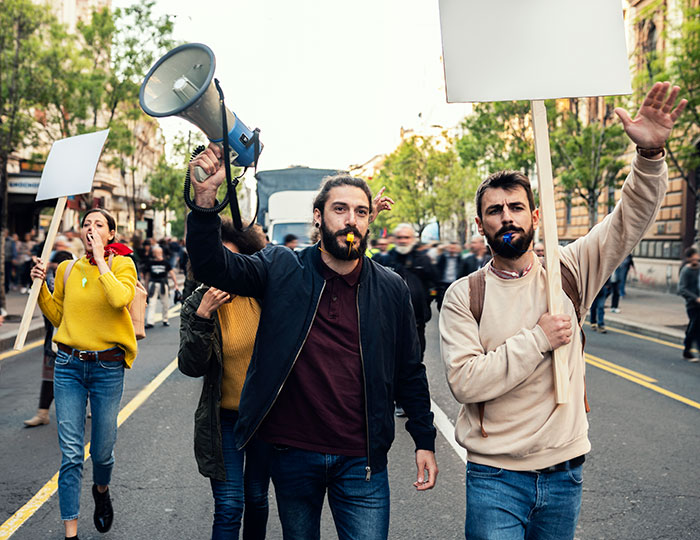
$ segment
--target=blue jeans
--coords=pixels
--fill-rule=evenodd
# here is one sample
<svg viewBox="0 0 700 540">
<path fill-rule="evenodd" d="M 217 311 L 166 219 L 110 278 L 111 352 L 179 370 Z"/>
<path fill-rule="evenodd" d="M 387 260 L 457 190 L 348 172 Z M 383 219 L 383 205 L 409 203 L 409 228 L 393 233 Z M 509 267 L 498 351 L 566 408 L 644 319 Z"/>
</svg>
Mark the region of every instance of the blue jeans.
<svg viewBox="0 0 700 540">
<path fill-rule="evenodd" d="M 59 350 L 55 359 L 54 376 L 54 395 L 58 428 L 58 438 L 62 456 L 58 482 L 59 501 L 62 520 L 78 519 L 84 452 L 86 406 L 89 395 L 92 416 L 90 451 L 93 463 L 93 483 L 99 485 L 109 485 L 114 462 L 113 450 L 117 436 L 117 419 L 123 389 L 124 373 L 124 362 L 85 361 Z"/>
<path fill-rule="evenodd" d="M 367 461 L 365 457 L 350 457 L 314 452 L 289 447 L 275 446 L 272 453 L 271 469 L 284 540 L 315 540 L 320 538 L 320 520 L 324 499 L 327 491 L 329 505 L 332 512 L 339 540 L 385 540 L 388 536 L 390 501 L 387 469 L 371 474 L 370 481 L 366 481 L 366 469 Z"/>
<path fill-rule="evenodd" d="M 580 509 L 582 490 L 582 465 L 563 471 L 546 473 L 510 471 L 467 462 L 465 539 L 469 540 L 562 540 L 573 539 Z"/>
<path fill-rule="evenodd" d="M 259 540 L 265 538 L 268 510 L 268 499 L 270 446 L 256 439 L 249 444 L 245 451 L 235 449 L 234 431 L 238 416 L 238 411 L 221 409 L 220 414 L 223 452 L 226 475 L 226 481 L 211 479 L 212 493 L 215 501 L 214 520 L 212 528 L 212 540 L 238 539 L 241 526 L 241 518 L 244 514 L 244 527 L 243 536 L 244 540 Z"/>
<path fill-rule="evenodd" d="M 604 307 L 605 301 L 609 293 L 607 286 L 605 286 L 599 292 L 592 303 L 590 309 L 590 320 L 591 324 L 597 324 L 600 326 L 605 326 L 604 319 Z"/>
</svg>

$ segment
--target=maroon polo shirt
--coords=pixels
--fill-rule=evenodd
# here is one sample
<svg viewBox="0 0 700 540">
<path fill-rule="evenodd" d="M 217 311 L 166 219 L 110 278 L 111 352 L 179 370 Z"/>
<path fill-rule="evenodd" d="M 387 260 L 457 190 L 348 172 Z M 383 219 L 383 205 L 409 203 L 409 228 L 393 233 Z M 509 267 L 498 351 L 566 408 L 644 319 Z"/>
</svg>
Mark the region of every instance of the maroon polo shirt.
<svg viewBox="0 0 700 540">
<path fill-rule="evenodd" d="M 307 338 L 292 370 L 269 414 L 260 429 L 260 437 L 267 442 L 318 452 L 357 457 L 366 456 L 365 407 L 363 377 L 359 343 L 357 292 L 362 263 L 362 259 L 351 273 L 340 276 L 321 261 L 321 271 L 325 284 L 316 315 Z"/>
</svg>

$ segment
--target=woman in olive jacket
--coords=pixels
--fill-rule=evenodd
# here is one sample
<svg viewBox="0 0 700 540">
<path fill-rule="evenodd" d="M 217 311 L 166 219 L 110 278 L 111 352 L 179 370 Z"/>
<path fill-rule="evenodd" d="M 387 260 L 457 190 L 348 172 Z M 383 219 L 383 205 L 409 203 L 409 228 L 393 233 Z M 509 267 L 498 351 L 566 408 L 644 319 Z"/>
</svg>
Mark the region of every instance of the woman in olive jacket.
<svg viewBox="0 0 700 540">
<path fill-rule="evenodd" d="M 233 431 L 237 421 L 240 395 L 252 352 L 261 309 L 255 299 L 237 296 L 201 285 L 185 301 L 181 312 L 180 347 L 178 358 L 179 369 L 188 376 L 204 378 L 200 401 L 195 413 L 194 448 L 200 474 L 210 478 L 215 504 L 212 538 L 238 538 L 245 500 L 244 539 L 264 539 L 268 513 L 269 449 L 267 444 L 258 440 L 253 441 L 243 450 L 237 450 L 233 442 Z M 235 252 L 252 253 L 264 247 L 264 239 L 259 230 L 236 231 L 229 220 L 222 225 L 222 239 L 227 248 Z"/>
</svg>

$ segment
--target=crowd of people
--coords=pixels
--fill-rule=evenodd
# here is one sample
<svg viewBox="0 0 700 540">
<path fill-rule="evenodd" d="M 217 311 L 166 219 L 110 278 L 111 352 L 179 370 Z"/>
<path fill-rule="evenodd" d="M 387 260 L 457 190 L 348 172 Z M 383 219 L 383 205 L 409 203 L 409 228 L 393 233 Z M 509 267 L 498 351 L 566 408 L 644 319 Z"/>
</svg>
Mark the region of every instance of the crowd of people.
<svg viewBox="0 0 700 540">
<path fill-rule="evenodd" d="M 268 513 L 267 490 L 272 479 L 284 539 L 320 539 L 320 518 L 326 497 L 340 539 L 386 540 L 389 533 L 389 480 L 387 462 L 399 409 L 415 448 L 414 488 L 421 493 L 437 486 L 436 433 L 423 355 L 433 299 L 439 306 L 440 348 L 450 390 L 461 406 L 455 429 L 456 440 L 467 449 L 465 536 L 470 539 L 573 539 L 581 504 L 583 464 L 589 449 L 582 335 L 578 328 L 586 311 L 640 239 L 658 211 L 668 183 L 664 144 L 686 101 L 676 104 L 679 88 L 657 82 L 633 119 L 622 109 L 615 110 L 637 151 L 616 209 L 585 236 L 559 249 L 563 273 L 571 284 L 562 314 L 547 313 L 545 269 L 540 259 L 543 248 L 533 241 L 540 217 L 528 178 L 518 171 L 498 171 L 481 182 L 476 195 L 478 236 L 471 237 L 467 254 L 457 244 L 422 247 L 411 224 L 397 225 L 391 238 L 379 238 L 369 250 L 370 225 L 380 211 L 390 210 L 395 201 L 381 192 L 374 198 L 366 181 L 342 174 L 326 178 L 312 206 L 318 244 L 297 251 L 287 246 L 267 246 L 258 227 L 240 231 L 214 213 L 196 210 L 189 214 L 187 226 L 187 277 L 180 323 L 179 369 L 186 375 L 205 379 L 195 414 L 194 447 L 199 472 L 210 479 L 214 505 L 212 538 L 238 538 L 242 522 L 244 538 L 264 538 Z M 128 308 L 140 276 L 150 280 L 150 303 L 165 294 L 178 263 L 170 246 L 137 245 L 132 249 L 116 241 L 116 225 L 109 213 L 95 208 L 82 217 L 80 239 L 86 255 L 56 264 L 52 287 L 43 285 L 38 304 L 55 330 L 54 395 L 62 460 L 58 484 L 60 509 L 67 539 L 77 538 L 86 406 L 91 402 L 94 523 L 99 532 L 109 531 L 114 515 L 109 489 L 113 469 L 117 414 L 125 372 L 136 359 L 137 346 Z M 193 184 L 197 208 L 212 208 L 226 175 L 218 145 L 212 144 L 190 162 L 190 171 L 199 166 L 209 177 Z M 571 396 L 565 405 L 555 403 L 551 352 L 571 342 L 565 350 Z M 46 262 L 34 258 L 29 277 L 52 282 Z M 689 265 L 697 272 L 698 256 Z"/>
</svg>

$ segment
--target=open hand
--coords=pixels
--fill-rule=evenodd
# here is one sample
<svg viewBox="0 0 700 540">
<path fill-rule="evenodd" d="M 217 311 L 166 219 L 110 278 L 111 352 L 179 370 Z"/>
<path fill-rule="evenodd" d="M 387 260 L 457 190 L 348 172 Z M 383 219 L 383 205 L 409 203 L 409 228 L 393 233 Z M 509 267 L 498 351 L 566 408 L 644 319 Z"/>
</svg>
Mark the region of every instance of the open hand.
<svg viewBox="0 0 700 540">
<path fill-rule="evenodd" d="M 687 104 L 687 99 L 682 99 L 674 109 L 674 105 L 680 90 L 678 86 L 671 87 L 669 82 L 657 82 L 652 87 L 645 98 L 635 118 L 631 119 L 629 113 L 624 109 L 616 107 L 615 112 L 620 119 L 627 134 L 636 145 L 643 148 L 658 148 L 663 147 L 670 134 L 675 122 L 682 112 Z"/>
</svg>

